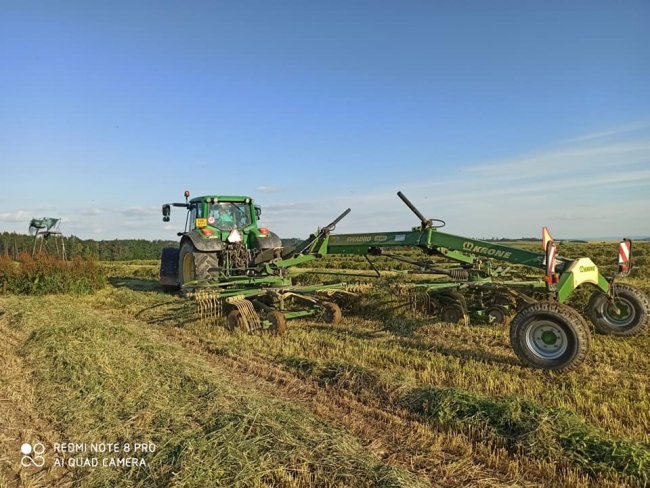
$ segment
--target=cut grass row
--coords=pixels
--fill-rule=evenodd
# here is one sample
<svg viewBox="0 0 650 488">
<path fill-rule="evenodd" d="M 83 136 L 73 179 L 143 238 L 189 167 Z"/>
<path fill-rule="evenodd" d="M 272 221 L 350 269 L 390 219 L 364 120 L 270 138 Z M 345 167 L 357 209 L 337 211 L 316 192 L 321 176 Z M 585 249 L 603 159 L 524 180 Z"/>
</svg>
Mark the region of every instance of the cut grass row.
<svg viewBox="0 0 650 488">
<path fill-rule="evenodd" d="M 287 357 L 266 358 L 262 355 L 238 355 L 220 346 L 218 341 L 202 338 L 184 329 L 169 329 L 169 334 L 200 354 L 214 355 L 218 363 L 228 363 L 232 367 L 274 382 L 279 391 L 289 385 L 292 392 L 303 391 L 313 395 L 314 388 L 329 392 L 327 403 L 351 403 L 345 417 L 366 409 L 368 417 L 378 423 L 375 433 L 378 442 L 385 435 L 392 438 L 400 436 L 401 447 L 396 450 L 409 452 L 413 464 L 428 471 L 439 469 L 439 456 L 453 456 L 452 464 L 463 463 L 467 466 L 484 465 L 519 480 L 519 484 L 528 485 L 534 479 L 550 486 L 642 486 L 646 483 L 648 448 L 641 443 L 617 439 L 586 424 L 576 414 L 560 409 L 545 409 L 517 398 L 497 399 L 486 398 L 464 391 L 426 387 L 409 390 L 388 385 L 373 372 L 341 361 L 321 363 L 307 358 Z M 410 419 L 433 429 L 423 436 L 422 431 L 411 424 L 405 436 L 392 431 L 395 422 L 389 422 L 396 416 L 406 421 Z M 292 379 L 277 373 L 278 367 L 297 373 Z M 428 436 L 439 437 L 441 432 L 447 434 L 446 442 L 432 441 Z M 457 472 L 454 480 L 463 479 Z M 386 413 L 382 416 L 376 413 L 380 410 Z M 620 476 L 624 471 L 632 476 Z M 503 451 L 511 453 L 504 457 Z"/>
<path fill-rule="evenodd" d="M 158 449 L 147 458 L 147 467 L 124 469 L 76 469 L 73 473 L 75 485 L 92 486 L 427 486 L 428 481 L 399 468 L 395 468 L 367 454 L 355 438 L 320 421 L 306 410 L 282 400 L 263 395 L 227 370 L 206 362 L 164 339 L 138 321 L 96 312 L 71 297 L 17 299 L 12 297 L 0 300 L 1 308 L 26 310 L 11 326 L 23 340 L 19 352 L 25 363 L 33 367 L 31 380 L 37 386 L 39 410 L 46 412 L 61 437 L 60 442 L 154 442 Z"/>
</svg>

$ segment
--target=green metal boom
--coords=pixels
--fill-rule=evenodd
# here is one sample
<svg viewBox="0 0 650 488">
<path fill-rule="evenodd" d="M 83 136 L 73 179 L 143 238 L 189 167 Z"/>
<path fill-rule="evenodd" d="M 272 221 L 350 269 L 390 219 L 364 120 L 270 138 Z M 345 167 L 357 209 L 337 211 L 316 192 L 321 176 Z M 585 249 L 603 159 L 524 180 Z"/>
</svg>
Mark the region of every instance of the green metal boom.
<svg viewBox="0 0 650 488">
<path fill-rule="evenodd" d="M 381 255 L 384 248 L 418 248 L 428 255 L 439 255 L 468 266 L 479 265 L 483 259 L 493 259 L 513 264 L 546 270 L 546 254 L 442 232 L 432 225 L 432 221 L 425 219 L 404 195 L 398 191 L 398 195 L 421 220 L 422 225 L 407 231 L 399 231 L 345 234 L 331 234 L 335 224 L 348 213 L 349 209 L 340 217 L 301 244 L 295 249 L 274 262 L 268 264 L 268 271 L 272 272 L 272 268 L 281 269 L 307 262 L 326 255 Z M 605 293 L 609 292 L 610 285 L 608 281 L 589 258 L 570 259 L 558 258 L 554 269 L 550 271 L 545 279 L 548 284 L 549 292 L 556 293 L 558 301 L 562 303 L 566 301 L 574 290 L 583 283 L 591 283 Z"/>
</svg>

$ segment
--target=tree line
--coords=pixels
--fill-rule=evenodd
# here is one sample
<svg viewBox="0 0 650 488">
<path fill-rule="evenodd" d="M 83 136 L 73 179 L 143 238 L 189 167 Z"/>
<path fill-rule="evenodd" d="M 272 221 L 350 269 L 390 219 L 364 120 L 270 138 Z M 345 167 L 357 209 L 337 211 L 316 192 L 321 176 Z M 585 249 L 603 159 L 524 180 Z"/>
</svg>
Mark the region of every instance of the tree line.
<svg viewBox="0 0 650 488">
<path fill-rule="evenodd" d="M 113 261 L 118 260 L 131 260 L 160 259 L 162 248 L 167 247 L 178 247 L 178 241 L 133 239 L 97 240 L 88 239 L 84 240 L 73 235 L 59 238 L 52 236 L 43 241 L 43 251 L 51 255 L 60 255 L 61 249 L 61 240 L 65 247 L 66 256 L 69 260 L 78 257 L 87 258 L 92 257 L 99 260 Z M 34 248 L 34 236 L 3 231 L 0 235 L 0 255 L 9 255 L 15 260 L 22 251 L 31 254 Z M 41 249 L 40 237 L 35 249 Z"/>
<path fill-rule="evenodd" d="M 107 261 L 138 260 L 156 260 L 160 259 L 163 247 L 178 247 L 178 241 L 162 240 L 129 239 L 97 240 L 88 239 L 84 240 L 73 235 L 58 238 L 51 236 L 43 242 L 43 251 L 54 256 L 61 256 L 61 240 L 64 244 L 67 259 L 72 259 L 76 257 L 88 258 L 92 257 L 98 260 Z M 21 252 L 32 254 L 34 247 L 34 236 L 3 231 L 0 235 L 0 255 L 11 256 L 15 261 Z M 290 238 L 283 240 L 283 246 L 288 247 L 297 245 L 302 239 Z M 40 249 L 41 245 L 40 240 L 36 243 L 36 250 Z"/>
</svg>

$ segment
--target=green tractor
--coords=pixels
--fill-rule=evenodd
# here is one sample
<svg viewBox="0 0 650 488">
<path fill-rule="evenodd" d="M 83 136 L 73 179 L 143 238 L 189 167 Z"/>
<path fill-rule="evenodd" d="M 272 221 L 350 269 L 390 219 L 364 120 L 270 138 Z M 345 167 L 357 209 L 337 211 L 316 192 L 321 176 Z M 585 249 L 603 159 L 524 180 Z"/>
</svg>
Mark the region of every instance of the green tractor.
<svg viewBox="0 0 650 488">
<path fill-rule="evenodd" d="M 179 248 L 165 248 L 162 253 L 161 268 L 161 284 L 168 289 L 177 289 L 189 283 L 203 280 L 212 277 L 223 281 L 236 276 L 246 276 L 251 274 L 251 264 L 270 260 L 280 255 L 283 243 L 276 234 L 258 224 L 261 214 L 261 207 L 255 204 L 252 198 L 245 196 L 202 196 L 189 199 L 190 193 L 185 191 L 185 203 L 172 203 L 162 205 L 163 222 L 170 221 L 171 206 L 187 208 L 187 213 L 184 231 L 177 234 L 181 238 Z"/>
<path fill-rule="evenodd" d="M 176 234 L 181 238 L 179 248 L 163 248 L 161 261 L 160 282 L 168 290 L 181 290 L 185 296 L 194 301 L 198 318 L 209 324 L 218 324 L 222 318 L 226 320 L 225 326 L 230 330 L 239 329 L 250 333 L 266 331 L 275 334 L 283 334 L 287 328 L 286 321 L 306 317 L 314 317 L 332 325 L 339 322 L 342 316 L 341 307 L 331 300 L 354 295 L 347 288 L 347 283 L 334 283 L 299 286 L 293 284 L 288 272 L 289 267 L 316 259 L 331 230 L 348 213 L 349 209 L 333 222 L 320 229 L 297 247 L 283 249 L 281 240 L 276 234 L 257 224 L 262 211 L 249 196 L 205 196 L 189 199 L 190 193 L 185 191 L 186 202 L 162 205 L 163 221 L 170 221 L 171 206 L 187 208 L 185 230 Z"/>
</svg>

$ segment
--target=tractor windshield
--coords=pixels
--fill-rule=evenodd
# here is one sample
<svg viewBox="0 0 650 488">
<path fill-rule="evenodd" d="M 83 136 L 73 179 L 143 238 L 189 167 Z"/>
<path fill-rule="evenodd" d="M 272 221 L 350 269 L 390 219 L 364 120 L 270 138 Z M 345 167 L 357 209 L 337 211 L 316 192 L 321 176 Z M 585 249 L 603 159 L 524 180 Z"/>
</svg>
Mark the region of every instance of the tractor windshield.
<svg viewBox="0 0 650 488">
<path fill-rule="evenodd" d="M 245 203 L 225 202 L 221 202 L 210 205 L 208 216 L 208 223 L 216 227 L 221 230 L 228 230 L 245 227 L 251 223 L 251 218 L 249 205 Z"/>
</svg>

